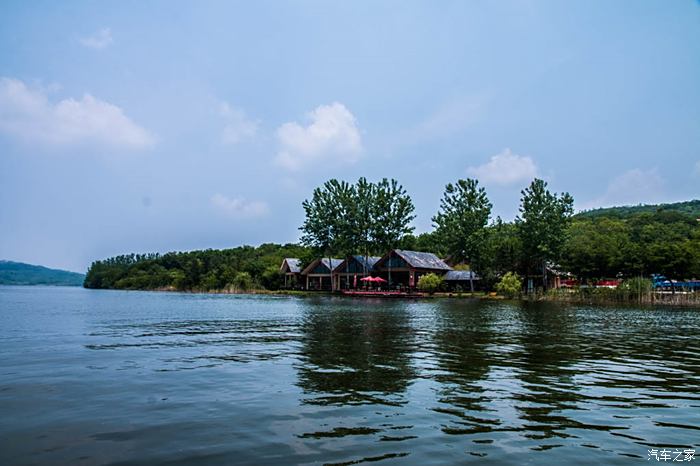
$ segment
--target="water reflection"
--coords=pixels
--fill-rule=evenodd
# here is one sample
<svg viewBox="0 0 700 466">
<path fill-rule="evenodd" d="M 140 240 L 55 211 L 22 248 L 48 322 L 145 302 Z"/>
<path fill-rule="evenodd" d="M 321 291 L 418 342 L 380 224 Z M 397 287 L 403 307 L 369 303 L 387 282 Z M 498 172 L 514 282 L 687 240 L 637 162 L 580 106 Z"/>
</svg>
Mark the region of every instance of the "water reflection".
<svg viewBox="0 0 700 466">
<path fill-rule="evenodd" d="M 400 304 L 388 305 L 384 302 L 374 303 L 368 300 L 355 303 L 345 300 L 340 304 L 329 305 L 327 301 L 310 301 L 306 306 L 301 331 L 301 347 L 298 367 L 298 383 L 305 393 L 304 403 L 327 405 L 364 404 L 369 403 L 398 405 L 404 402 L 401 396 L 414 376 L 415 371 L 411 364 L 411 354 L 413 350 L 413 334 L 408 313 Z"/>
<path fill-rule="evenodd" d="M 0 358 L 0 407 L 8 422 L 0 424 L 0 464 L 64 464 L 93 463 L 154 464 L 158 463 L 345 464 L 379 461 L 407 464 L 455 464 L 483 457 L 500 463 L 541 462 L 620 462 L 631 457 L 646 459 L 647 448 L 700 448 L 700 311 L 688 309 L 595 308 L 537 303 L 484 302 L 464 300 L 379 301 L 326 298 L 276 298 L 77 291 L 73 301 L 61 302 L 53 290 L 23 294 L 26 305 L 17 307 L 0 293 L 0 329 L 4 358 Z"/>
<path fill-rule="evenodd" d="M 577 410 L 582 399 L 581 388 L 575 380 L 576 371 L 574 367 L 581 358 L 581 350 L 584 343 L 574 330 L 577 328 L 576 314 L 566 309 L 555 309 L 547 303 L 522 303 L 518 317 L 522 323 L 523 331 L 514 336 L 519 342 L 520 351 L 516 351 L 513 355 L 519 367 L 518 376 L 522 390 L 513 395 L 525 431 L 523 435 L 527 438 L 540 441 L 552 438 L 568 438 L 572 436 L 567 430 L 573 428 L 588 428 L 607 430 L 614 428 L 610 426 L 584 425 L 574 421 L 564 413 L 568 410 Z M 537 446 L 551 448 L 562 445 L 558 443 L 540 442 Z"/>
<path fill-rule="evenodd" d="M 460 303 L 447 301 L 436 303 L 435 311 L 434 345 L 430 357 L 435 359 L 438 369 L 433 377 L 439 384 L 437 391 L 437 401 L 441 404 L 434 411 L 450 415 L 455 418 L 450 424 L 443 426 L 442 431 L 448 434 L 464 434 L 490 431 L 500 425 L 501 421 L 487 404 L 491 398 L 490 389 L 483 384 L 495 362 L 490 349 L 494 343 L 496 331 L 493 327 L 494 320 L 493 309 L 475 302 Z"/>
<path fill-rule="evenodd" d="M 137 349 L 158 351 L 161 364 L 157 369 L 163 371 L 189 369 L 199 367 L 214 367 L 228 362 L 241 363 L 272 360 L 295 354 L 295 343 L 298 339 L 297 325 L 295 321 L 253 319 L 214 319 L 210 320 L 179 320 L 159 322 L 151 322 L 125 323 L 120 321 L 110 322 L 89 333 L 94 342 L 84 346 L 89 350 L 116 350 Z"/>
</svg>

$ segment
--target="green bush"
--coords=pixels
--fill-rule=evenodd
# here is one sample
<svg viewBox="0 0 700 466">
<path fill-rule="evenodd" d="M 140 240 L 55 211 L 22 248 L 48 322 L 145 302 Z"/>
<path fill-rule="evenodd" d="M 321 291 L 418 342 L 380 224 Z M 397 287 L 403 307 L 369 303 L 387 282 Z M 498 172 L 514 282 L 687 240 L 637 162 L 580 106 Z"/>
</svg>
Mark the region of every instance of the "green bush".
<svg viewBox="0 0 700 466">
<path fill-rule="evenodd" d="M 653 287 L 653 283 L 650 279 L 639 277 L 634 277 L 625 280 L 618 285 L 617 289 L 623 291 L 639 294 L 643 294 L 651 292 Z"/>
<path fill-rule="evenodd" d="M 236 274 L 233 283 L 234 289 L 246 291 L 253 287 L 253 281 L 251 275 L 247 272 L 240 272 Z"/>
<path fill-rule="evenodd" d="M 443 278 L 433 273 L 428 273 L 420 277 L 418 281 L 418 289 L 427 293 L 432 294 L 439 289 L 443 282 Z"/>
<path fill-rule="evenodd" d="M 504 295 L 509 297 L 513 297 L 519 295 L 522 289 L 522 280 L 516 273 L 512 272 L 507 272 L 496 285 L 496 290 L 500 293 Z"/>
</svg>

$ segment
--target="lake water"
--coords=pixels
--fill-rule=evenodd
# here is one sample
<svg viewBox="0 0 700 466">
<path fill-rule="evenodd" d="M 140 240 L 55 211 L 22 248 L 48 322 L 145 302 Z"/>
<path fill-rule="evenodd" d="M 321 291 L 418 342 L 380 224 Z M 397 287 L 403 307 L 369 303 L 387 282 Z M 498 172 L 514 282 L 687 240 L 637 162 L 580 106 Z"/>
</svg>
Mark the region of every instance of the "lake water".
<svg viewBox="0 0 700 466">
<path fill-rule="evenodd" d="M 384 464 L 455 464 L 476 461 L 504 464 L 562 464 L 568 463 L 647 464 L 649 449 L 700 449 L 700 310 L 616 308 L 460 300 L 392 301 L 322 297 L 308 298 L 102 291 L 44 287 L 0 287 L 0 464 L 92 465 L 97 464 L 355 464 L 372 461 Z"/>
</svg>

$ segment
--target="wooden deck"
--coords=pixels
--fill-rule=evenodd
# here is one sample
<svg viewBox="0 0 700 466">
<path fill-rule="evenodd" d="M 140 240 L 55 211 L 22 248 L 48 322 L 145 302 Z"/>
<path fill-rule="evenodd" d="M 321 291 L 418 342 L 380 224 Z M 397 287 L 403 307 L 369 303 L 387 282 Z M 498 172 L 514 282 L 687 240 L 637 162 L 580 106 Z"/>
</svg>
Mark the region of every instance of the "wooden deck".
<svg viewBox="0 0 700 466">
<path fill-rule="evenodd" d="M 396 291 L 372 291 L 350 290 L 342 290 L 341 293 L 346 296 L 361 297 L 368 297 L 391 298 L 420 298 L 424 296 L 423 293 L 414 292 Z"/>
</svg>

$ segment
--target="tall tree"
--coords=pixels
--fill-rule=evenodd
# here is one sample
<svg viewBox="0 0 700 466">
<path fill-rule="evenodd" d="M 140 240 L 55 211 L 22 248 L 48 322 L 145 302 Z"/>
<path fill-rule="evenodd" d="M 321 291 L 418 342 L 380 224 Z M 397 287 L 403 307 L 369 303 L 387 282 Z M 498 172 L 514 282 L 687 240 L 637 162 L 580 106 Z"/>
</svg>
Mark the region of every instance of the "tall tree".
<svg viewBox="0 0 700 466">
<path fill-rule="evenodd" d="M 376 190 L 376 184 L 368 182 L 366 178 L 360 177 L 355 185 L 355 197 L 350 216 L 353 240 L 353 247 L 350 253 L 357 252 L 362 253 L 365 257 L 365 266 L 366 264 L 366 259 L 373 250 L 372 236 L 373 230 L 373 207 Z"/>
<path fill-rule="evenodd" d="M 384 179 L 378 183 L 370 183 L 364 178 L 360 178 L 355 186 L 333 179 L 328 181 L 320 188 L 315 189 L 311 200 L 305 200 L 302 205 L 305 212 L 305 220 L 300 229 L 302 233 L 301 242 L 322 254 L 340 253 L 345 256 L 362 251 L 366 258 L 370 252 L 377 252 L 396 247 L 403 238 L 412 232 L 413 228 L 410 224 L 415 217 L 413 203 L 403 187 L 395 180 Z"/>
<path fill-rule="evenodd" d="M 432 219 L 435 225 L 437 234 L 449 254 L 457 261 L 468 261 L 472 271 L 477 270 L 483 263 L 483 253 L 486 236 L 485 231 L 491 212 L 492 206 L 483 187 L 478 187 L 478 181 L 474 179 L 459 179 L 455 185 L 451 183 L 446 185 L 445 190 L 438 213 Z M 473 279 L 470 279 L 470 289 L 474 291 Z"/>
<path fill-rule="evenodd" d="M 321 187 L 314 190 L 311 200 L 306 200 L 302 203 L 305 213 L 305 220 L 300 229 L 302 233 L 301 240 L 302 244 L 313 248 L 329 259 L 329 266 L 332 270 L 332 255 L 339 252 L 344 253 L 353 245 L 351 218 L 351 209 L 355 198 L 354 187 L 343 181 L 331 179 Z M 333 288 L 332 277 L 331 275 L 331 288 Z"/>
<path fill-rule="evenodd" d="M 481 272 L 482 276 L 482 280 L 487 278 L 492 279 L 496 277 L 501 277 L 508 272 L 515 272 L 521 270 L 522 251 L 522 247 L 517 227 L 514 223 L 509 223 L 503 222 L 501 218 L 497 217 L 495 221 L 487 228 L 487 236 L 485 256 L 486 256 L 486 265 Z"/>
<path fill-rule="evenodd" d="M 539 179 L 534 179 L 528 188 L 522 191 L 520 214 L 516 219 L 523 249 L 525 264 L 528 274 L 535 270 L 541 270 L 543 279 L 543 287 L 546 288 L 546 267 L 548 262 L 559 262 L 563 246 L 566 240 L 567 229 L 573 212 L 573 199 L 569 193 L 556 194 L 548 191 L 546 181 Z"/>
<path fill-rule="evenodd" d="M 377 251 L 384 251 L 396 247 L 404 236 L 412 233 L 414 229 L 410 224 L 415 217 L 413 213 L 415 209 L 410 197 L 402 186 L 394 179 L 389 180 L 385 178 L 375 185 L 371 213 L 371 237 Z"/>
</svg>

